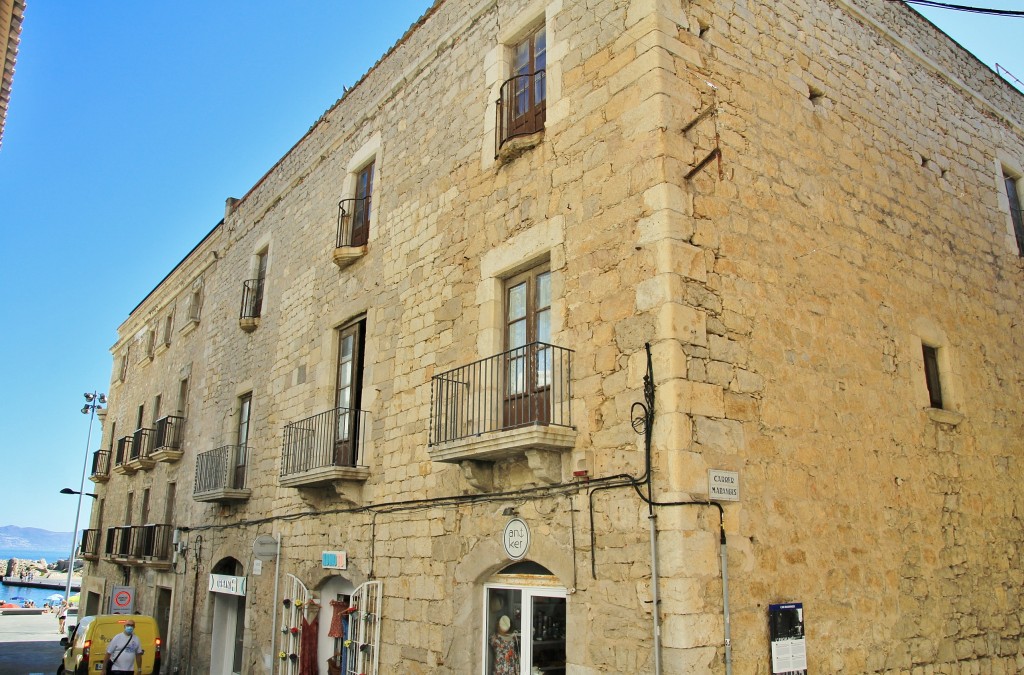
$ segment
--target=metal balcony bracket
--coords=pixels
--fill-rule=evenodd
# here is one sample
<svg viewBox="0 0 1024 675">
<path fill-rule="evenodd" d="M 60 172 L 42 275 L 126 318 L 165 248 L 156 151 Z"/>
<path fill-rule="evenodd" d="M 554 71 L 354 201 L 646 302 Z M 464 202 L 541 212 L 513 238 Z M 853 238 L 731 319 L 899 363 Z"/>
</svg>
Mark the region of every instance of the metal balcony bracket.
<svg viewBox="0 0 1024 675">
<path fill-rule="evenodd" d="M 533 472 L 537 479 L 548 484 L 556 484 L 561 482 L 562 478 L 562 453 L 554 451 L 533 449 L 527 449 L 525 453 L 529 467 Z"/>
<path fill-rule="evenodd" d="M 713 103 L 700 112 L 697 117 L 696 117 L 684 126 L 681 131 L 685 134 L 694 127 L 709 116 L 717 111 L 717 103 Z"/>
<path fill-rule="evenodd" d="M 714 158 L 718 158 L 719 178 L 721 181 L 723 174 L 721 156 L 721 152 L 720 148 L 716 147 L 692 169 L 685 175 L 685 180 L 689 181 L 709 164 Z M 717 143 L 717 135 L 716 137 L 716 145 Z"/>
<path fill-rule="evenodd" d="M 489 491 L 493 489 L 493 462 L 465 460 L 460 462 L 463 478 L 474 488 L 481 491 Z"/>
</svg>

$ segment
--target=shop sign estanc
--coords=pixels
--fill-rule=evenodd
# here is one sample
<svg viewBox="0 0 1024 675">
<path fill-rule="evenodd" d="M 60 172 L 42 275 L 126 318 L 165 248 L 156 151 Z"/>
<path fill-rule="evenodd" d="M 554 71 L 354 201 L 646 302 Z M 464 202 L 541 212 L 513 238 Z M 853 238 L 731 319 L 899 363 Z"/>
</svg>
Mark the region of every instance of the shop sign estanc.
<svg viewBox="0 0 1024 675">
<path fill-rule="evenodd" d="M 242 576 L 221 575 L 217 574 L 209 574 L 209 591 L 219 593 L 235 595 L 244 597 L 246 594 L 246 578 Z"/>
</svg>

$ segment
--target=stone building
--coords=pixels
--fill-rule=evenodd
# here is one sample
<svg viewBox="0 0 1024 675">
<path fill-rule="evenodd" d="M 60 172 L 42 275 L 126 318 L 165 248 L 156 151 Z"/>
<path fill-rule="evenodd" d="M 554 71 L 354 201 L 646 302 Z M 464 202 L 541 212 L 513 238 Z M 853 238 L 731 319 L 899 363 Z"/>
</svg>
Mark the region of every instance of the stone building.
<svg viewBox="0 0 1024 675">
<path fill-rule="evenodd" d="M 2 65 L 2 76 L 0 76 L 0 146 L 2 146 L 3 132 L 10 98 L 25 7 L 25 0 L 0 0 L 0 46 L 3 50 L 3 55 L 0 61 Z"/>
<path fill-rule="evenodd" d="M 186 672 L 296 673 L 313 651 L 323 674 L 333 654 L 361 673 L 768 673 L 781 668 L 822 673 L 1009 673 L 1024 669 L 1021 617 L 1022 506 L 1024 229 L 1020 213 L 1024 152 L 1024 97 L 903 3 L 845 0 L 756 3 L 697 0 L 440 0 L 242 199 L 228 199 L 224 218 L 119 328 L 102 445 L 92 473 L 101 497 L 83 541 L 86 613 L 124 601 L 159 618 L 167 641 L 163 661 Z"/>
</svg>

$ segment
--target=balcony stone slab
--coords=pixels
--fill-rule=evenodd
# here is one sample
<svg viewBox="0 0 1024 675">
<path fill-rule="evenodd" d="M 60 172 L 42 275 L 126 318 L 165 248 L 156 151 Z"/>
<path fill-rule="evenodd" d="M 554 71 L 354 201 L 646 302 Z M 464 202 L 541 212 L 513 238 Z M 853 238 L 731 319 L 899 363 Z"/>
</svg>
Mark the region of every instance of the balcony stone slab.
<svg viewBox="0 0 1024 675">
<path fill-rule="evenodd" d="M 300 472 L 289 474 L 280 478 L 280 486 L 285 487 L 299 488 L 308 487 L 316 487 L 330 485 L 340 482 L 365 482 L 369 477 L 369 469 L 364 467 L 323 466 Z"/>
<path fill-rule="evenodd" d="M 219 488 L 193 494 L 194 501 L 202 502 L 221 503 L 231 503 L 245 501 L 249 499 L 251 494 L 251 490 L 247 488 Z"/>
</svg>

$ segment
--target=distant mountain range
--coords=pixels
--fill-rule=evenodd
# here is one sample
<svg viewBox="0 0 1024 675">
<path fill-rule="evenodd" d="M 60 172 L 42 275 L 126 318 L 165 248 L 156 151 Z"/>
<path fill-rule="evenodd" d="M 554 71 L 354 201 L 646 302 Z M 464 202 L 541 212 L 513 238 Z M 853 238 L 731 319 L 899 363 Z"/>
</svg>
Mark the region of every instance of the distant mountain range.
<svg viewBox="0 0 1024 675">
<path fill-rule="evenodd" d="M 15 551 L 21 550 L 40 551 L 59 551 L 68 547 L 71 540 L 72 532 L 54 532 L 36 528 L 27 528 L 10 526 L 0 526 L 0 549 Z"/>
</svg>

